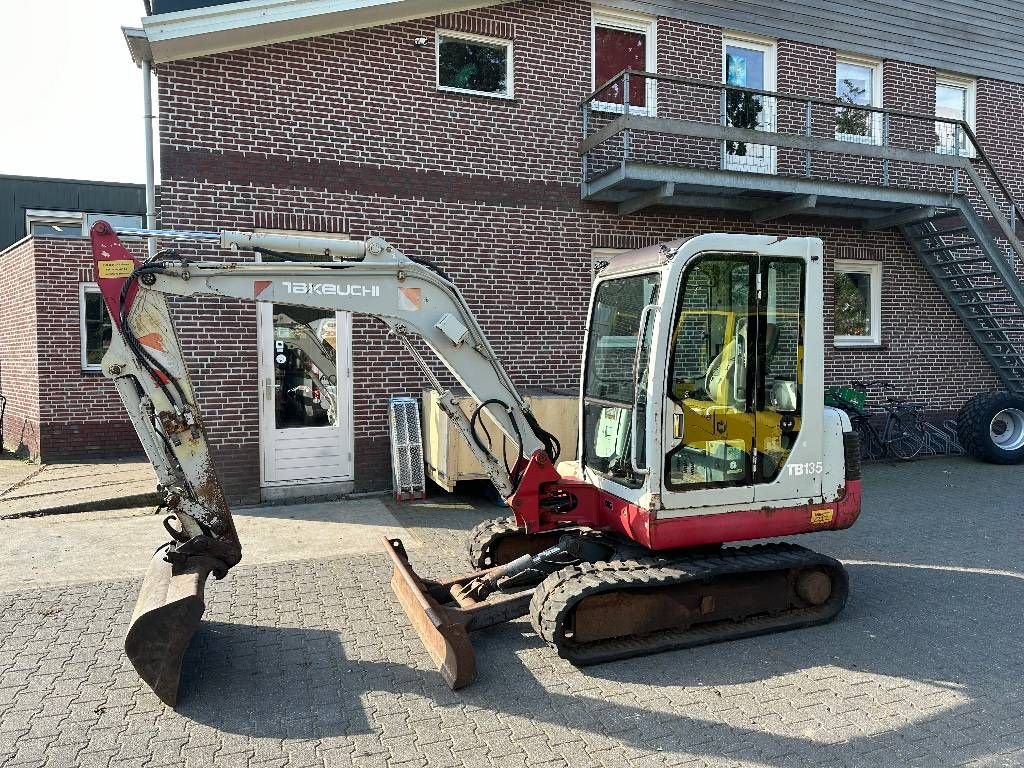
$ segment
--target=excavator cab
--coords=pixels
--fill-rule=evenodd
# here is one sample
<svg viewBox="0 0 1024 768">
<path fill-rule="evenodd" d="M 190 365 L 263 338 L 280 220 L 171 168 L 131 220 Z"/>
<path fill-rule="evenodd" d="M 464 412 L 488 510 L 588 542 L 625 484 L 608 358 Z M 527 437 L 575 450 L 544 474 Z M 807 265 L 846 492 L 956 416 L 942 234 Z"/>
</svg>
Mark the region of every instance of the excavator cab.
<svg viewBox="0 0 1024 768">
<path fill-rule="evenodd" d="M 580 461 L 582 477 L 644 508 L 656 507 L 662 520 L 674 510 L 700 509 L 712 513 L 729 505 L 789 500 L 797 507 L 809 499 L 835 500 L 844 484 L 842 417 L 825 411 L 822 366 L 822 242 L 812 238 L 783 238 L 725 235 L 707 235 L 631 253 L 613 261 L 599 273 L 594 289 L 584 370 Z"/>
</svg>

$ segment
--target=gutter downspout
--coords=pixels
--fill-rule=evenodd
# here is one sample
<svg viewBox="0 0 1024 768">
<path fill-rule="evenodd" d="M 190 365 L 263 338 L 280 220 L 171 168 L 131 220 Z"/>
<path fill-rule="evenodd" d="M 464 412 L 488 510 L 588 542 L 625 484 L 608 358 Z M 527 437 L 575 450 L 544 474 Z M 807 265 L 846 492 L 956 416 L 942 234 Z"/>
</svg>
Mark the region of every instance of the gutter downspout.
<svg viewBox="0 0 1024 768">
<path fill-rule="evenodd" d="M 157 229 L 156 215 L 155 185 L 154 141 L 151 72 L 152 62 L 144 59 L 141 63 L 143 80 L 145 154 L 145 160 L 146 180 L 145 184 L 146 204 L 146 224 L 148 229 Z M 156 254 L 157 240 L 151 236 L 147 241 L 148 258 L 152 259 Z"/>
</svg>

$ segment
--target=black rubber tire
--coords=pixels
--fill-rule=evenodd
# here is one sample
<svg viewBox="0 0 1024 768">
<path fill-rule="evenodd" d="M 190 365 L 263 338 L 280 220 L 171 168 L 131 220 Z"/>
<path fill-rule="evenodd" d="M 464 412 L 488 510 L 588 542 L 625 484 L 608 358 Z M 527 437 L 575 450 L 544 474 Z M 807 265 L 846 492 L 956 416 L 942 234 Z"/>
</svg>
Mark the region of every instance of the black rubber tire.
<svg viewBox="0 0 1024 768">
<path fill-rule="evenodd" d="M 995 443 L 991 436 L 990 428 L 994 417 L 1003 410 L 1014 409 L 1024 412 L 1024 396 L 1005 392 L 984 392 L 973 397 L 962 407 L 957 417 L 958 436 L 962 447 L 968 455 L 989 463 L 1008 465 L 1024 463 L 1024 445 L 1015 450 L 1006 450 Z"/>
</svg>

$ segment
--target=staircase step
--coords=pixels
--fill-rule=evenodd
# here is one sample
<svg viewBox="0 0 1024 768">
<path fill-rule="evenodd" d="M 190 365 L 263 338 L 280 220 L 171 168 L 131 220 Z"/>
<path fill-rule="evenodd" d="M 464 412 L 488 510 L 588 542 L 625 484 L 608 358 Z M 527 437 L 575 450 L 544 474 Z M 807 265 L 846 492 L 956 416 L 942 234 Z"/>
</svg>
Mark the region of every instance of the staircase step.
<svg viewBox="0 0 1024 768">
<path fill-rule="evenodd" d="M 969 241 L 960 243 L 948 244 L 924 248 L 921 249 L 922 253 L 929 254 L 944 251 L 949 251 L 976 247 L 979 245 L 977 241 Z"/>
<path fill-rule="evenodd" d="M 990 261 L 988 256 L 977 256 L 960 259 L 954 259 L 943 261 L 934 261 L 929 263 L 933 266 L 938 267 L 950 265 L 956 265 L 977 263 Z"/>
<path fill-rule="evenodd" d="M 914 238 L 917 240 L 923 240 L 947 235 L 957 234 L 971 232 L 971 227 L 964 225 L 941 230 L 937 230 L 921 234 Z"/>
<path fill-rule="evenodd" d="M 948 290 L 953 293 L 982 292 L 1001 290 L 1006 290 L 1006 286 L 1002 285 L 998 285 L 996 286 L 990 286 L 984 287 L 978 286 L 966 288 L 949 288 Z M 990 302 L 985 301 L 986 304 Z"/>
<path fill-rule="evenodd" d="M 1019 306 L 1018 302 L 1014 299 L 989 300 L 972 302 L 960 302 L 956 305 L 960 307 L 979 306 L 983 306 L 988 307 L 1002 305 L 1014 305 Z"/>
<path fill-rule="evenodd" d="M 993 270 L 987 270 L 989 271 L 967 272 L 962 272 L 959 274 L 946 275 L 948 274 L 935 274 L 936 278 L 943 280 L 952 280 L 968 278 L 990 277 L 997 276 L 997 273 Z"/>
</svg>

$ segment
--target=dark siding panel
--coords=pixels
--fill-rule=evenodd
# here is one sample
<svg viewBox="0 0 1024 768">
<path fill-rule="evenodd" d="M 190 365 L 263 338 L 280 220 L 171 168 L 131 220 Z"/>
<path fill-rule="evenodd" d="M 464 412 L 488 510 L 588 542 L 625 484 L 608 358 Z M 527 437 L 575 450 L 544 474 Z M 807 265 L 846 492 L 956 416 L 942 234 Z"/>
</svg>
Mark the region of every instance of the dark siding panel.
<svg viewBox="0 0 1024 768">
<path fill-rule="evenodd" d="M 110 183 L 0 176 L 0 251 L 25 236 L 25 210 L 30 209 L 137 214 L 145 214 L 145 191 L 143 185 L 118 184 Z"/>
<path fill-rule="evenodd" d="M 848 0 L 772 0 L 764 2 L 749 0 L 611 0 L 613 5 L 659 15 L 685 19 L 733 30 L 821 45 L 843 51 L 911 62 L 952 72 L 1024 83 L 1024 7 L 1016 0 Z"/>
</svg>

